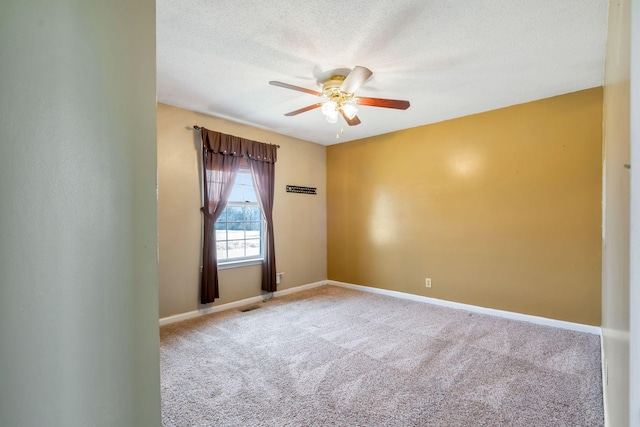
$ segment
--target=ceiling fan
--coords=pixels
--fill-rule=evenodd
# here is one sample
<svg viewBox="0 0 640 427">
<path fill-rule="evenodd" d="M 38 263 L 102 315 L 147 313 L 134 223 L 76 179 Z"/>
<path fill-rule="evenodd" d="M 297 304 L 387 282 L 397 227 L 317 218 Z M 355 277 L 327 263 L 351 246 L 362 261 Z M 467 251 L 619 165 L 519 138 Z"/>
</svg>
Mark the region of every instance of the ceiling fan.
<svg viewBox="0 0 640 427">
<path fill-rule="evenodd" d="M 292 116 L 321 107 L 328 123 L 336 123 L 340 114 L 351 127 L 362 123 L 357 116 L 357 105 L 368 106 L 406 110 L 410 105 L 409 101 L 355 96 L 355 91 L 373 75 L 367 67 L 357 66 L 345 76 L 341 75 L 334 75 L 322 84 L 322 92 L 317 91 L 277 81 L 269 81 L 271 85 L 299 91 L 324 98 L 323 101 L 285 114 L 285 116 Z"/>
</svg>

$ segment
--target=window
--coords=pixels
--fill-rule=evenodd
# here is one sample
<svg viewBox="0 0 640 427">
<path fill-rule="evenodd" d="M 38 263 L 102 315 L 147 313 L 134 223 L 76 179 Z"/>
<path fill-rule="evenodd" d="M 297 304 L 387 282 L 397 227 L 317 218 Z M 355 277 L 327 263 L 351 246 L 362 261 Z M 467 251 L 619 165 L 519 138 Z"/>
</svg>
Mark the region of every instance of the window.
<svg viewBox="0 0 640 427">
<path fill-rule="evenodd" d="M 232 263 L 237 264 L 237 262 L 262 260 L 263 226 L 263 218 L 254 187 L 251 172 L 246 170 L 240 170 L 237 174 L 233 189 L 227 205 L 216 222 L 217 259 L 219 264 Z"/>
</svg>

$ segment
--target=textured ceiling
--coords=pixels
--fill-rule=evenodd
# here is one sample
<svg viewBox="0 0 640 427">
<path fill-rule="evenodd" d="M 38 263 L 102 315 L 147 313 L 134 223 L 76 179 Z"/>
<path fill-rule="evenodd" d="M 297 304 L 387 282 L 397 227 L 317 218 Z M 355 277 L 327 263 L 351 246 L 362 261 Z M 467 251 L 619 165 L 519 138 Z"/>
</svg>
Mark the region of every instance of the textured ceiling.
<svg viewBox="0 0 640 427">
<path fill-rule="evenodd" d="M 157 0 L 157 87 L 158 101 L 326 145 L 372 136 L 603 85 L 608 2 L 604 0 L 412 0 L 380 1 L 368 0 L 332 1 L 250 0 L 228 1 L 194 0 Z M 328 124 L 319 109 L 288 118 L 285 113 L 319 102 L 316 96 L 269 85 L 271 79 L 319 91 L 318 83 L 335 69 L 352 68 L 357 65 L 368 67 L 374 74 L 355 94 L 362 96 L 410 100 L 412 106 L 406 111 L 359 106 L 360 125 L 350 127 L 340 118 L 344 134 L 336 141 L 336 124 Z"/>
</svg>

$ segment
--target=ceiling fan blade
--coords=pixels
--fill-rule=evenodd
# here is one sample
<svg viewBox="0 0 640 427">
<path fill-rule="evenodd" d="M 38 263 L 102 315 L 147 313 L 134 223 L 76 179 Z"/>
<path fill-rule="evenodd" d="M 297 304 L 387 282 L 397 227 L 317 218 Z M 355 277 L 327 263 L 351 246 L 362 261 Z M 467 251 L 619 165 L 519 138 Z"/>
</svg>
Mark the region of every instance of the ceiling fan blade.
<svg viewBox="0 0 640 427">
<path fill-rule="evenodd" d="M 301 113 L 315 109 L 320 107 L 324 104 L 322 103 L 318 103 L 290 112 L 284 115 L 287 116 L 294 116 Z"/>
<path fill-rule="evenodd" d="M 318 96 L 322 96 L 323 94 L 317 91 L 285 83 L 276 81 L 270 81 L 269 84 L 285 88 L 303 92 L 306 93 Z"/>
<path fill-rule="evenodd" d="M 342 109 L 340 109 L 340 112 L 342 116 L 349 125 L 349 126 L 353 126 L 358 125 L 361 123 L 360 119 L 356 116 L 353 117 L 353 119 L 349 119 Z"/>
<path fill-rule="evenodd" d="M 363 97 L 358 97 L 356 101 L 358 105 L 379 107 L 406 110 L 410 105 L 409 101 L 377 98 Z"/>
<path fill-rule="evenodd" d="M 356 66 L 349 74 L 343 82 L 340 87 L 340 91 L 347 93 L 352 93 L 356 91 L 364 82 L 370 78 L 373 73 L 366 67 Z"/>
</svg>

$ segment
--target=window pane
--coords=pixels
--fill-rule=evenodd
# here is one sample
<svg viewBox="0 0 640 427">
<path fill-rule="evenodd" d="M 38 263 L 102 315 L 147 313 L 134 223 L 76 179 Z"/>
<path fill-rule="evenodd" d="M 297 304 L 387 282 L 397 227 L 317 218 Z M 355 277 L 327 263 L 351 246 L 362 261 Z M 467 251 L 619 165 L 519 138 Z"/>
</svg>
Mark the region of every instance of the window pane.
<svg viewBox="0 0 640 427">
<path fill-rule="evenodd" d="M 241 201 L 243 198 L 243 191 L 242 187 L 236 184 L 233 188 L 230 196 L 228 200 L 231 201 Z"/>
<path fill-rule="evenodd" d="M 246 171 L 238 173 L 227 205 L 215 225 L 217 245 L 218 260 L 228 261 L 238 258 L 261 256 L 262 228 L 263 217 L 257 199 L 253 184 L 253 180 L 250 172 Z"/>
<path fill-rule="evenodd" d="M 236 181 L 236 185 L 240 184 L 241 185 L 246 185 L 253 186 L 252 177 L 250 172 L 240 172 L 237 174 Z"/>
<path fill-rule="evenodd" d="M 254 221 L 261 221 L 262 217 L 261 212 L 259 207 L 255 206 L 248 206 L 246 209 L 246 214 L 247 220 Z"/>
<path fill-rule="evenodd" d="M 245 255 L 245 241 L 243 240 L 240 240 L 236 241 L 229 241 L 228 244 L 228 250 L 229 258 L 235 258 L 244 257 Z"/>
<path fill-rule="evenodd" d="M 221 221 L 222 222 L 226 221 L 226 216 L 227 208 L 225 207 L 217 221 Z"/>
<path fill-rule="evenodd" d="M 249 239 L 247 240 L 246 241 L 246 255 L 249 256 L 256 256 L 260 255 L 260 239 Z"/>
<path fill-rule="evenodd" d="M 238 240 L 244 240 L 244 231 L 242 230 L 227 230 L 227 240 L 231 242 Z"/>
<path fill-rule="evenodd" d="M 227 221 L 231 222 L 232 221 L 244 221 L 244 218 L 243 207 L 239 206 L 229 206 L 226 208 L 227 212 Z"/>
<path fill-rule="evenodd" d="M 261 228 L 262 224 L 261 221 L 257 221 L 255 222 L 247 222 L 246 228 L 247 230 L 260 231 L 262 227 Z"/>
<path fill-rule="evenodd" d="M 227 240 L 227 232 L 226 228 L 224 228 L 222 229 L 216 229 L 216 238 L 216 242 L 220 242 L 226 240 Z M 218 228 L 217 227 L 219 223 L 216 223 L 216 228 Z M 222 226 L 226 225 L 223 223 L 221 223 Z"/>
<path fill-rule="evenodd" d="M 218 220 L 217 220 L 215 224 L 215 230 L 226 230 L 226 222 Z"/>
<path fill-rule="evenodd" d="M 223 241 L 217 241 L 217 258 L 218 260 L 222 260 L 227 258 L 227 242 Z"/>
<path fill-rule="evenodd" d="M 259 239 L 261 236 L 261 223 L 257 222 L 252 222 L 254 223 L 247 223 L 247 227 L 246 236 L 247 239 Z"/>
<path fill-rule="evenodd" d="M 244 199 L 246 201 L 255 203 L 258 202 L 257 198 L 256 193 L 252 184 L 246 187 L 245 186 Z"/>
<path fill-rule="evenodd" d="M 244 229 L 244 222 L 229 222 L 227 227 L 229 231 L 245 230 Z M 240 237 L 233 237 L 236 238 L 242 238 Z"/>
</svg>

